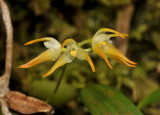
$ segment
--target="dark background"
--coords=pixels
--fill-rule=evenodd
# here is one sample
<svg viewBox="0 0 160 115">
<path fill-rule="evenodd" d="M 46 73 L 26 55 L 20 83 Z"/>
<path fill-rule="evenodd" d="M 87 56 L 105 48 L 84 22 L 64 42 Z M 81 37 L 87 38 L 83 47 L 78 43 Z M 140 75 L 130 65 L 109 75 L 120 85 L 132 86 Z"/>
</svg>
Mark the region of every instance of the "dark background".
<svg viewBox="0 0 160 115">
<path fill-rule="evenodd" d="M 98 83 L 103 84 L 107 84 L 116 88 L 120 91 L 136 104 L 146 96 L 158 88 L 160 83 L 160 0 L 8 0 L 7 3 L 9 7 L 14 31 L 13 67 L 10 85 L 10 89 L 19 91 L 31 96 L 33 96 L 48 102 L 50 104 L 55 108 L 57 114 L 75 115 L 84 114 L 89 114 L 87 110 L 82 103 L 79 97 L 79 90 L 84 87 L 90 84 L 94 84 Z M 42 43 L 34 44 L 30 46 L 24 46 L 23 44 L 31 40 L 48 36 L 56 38 L 61 44 L 66 39 L 70 37 L 74 38 L 78 42 L 92 37 L 100 28 L 109 28 L 117 30 L 117 31 L 130 34 L 127 41 L 120 41 L 123 39 L 117 38 L 120 40 L 113 39 L 114 44 L 123 52 L 127 55 L 128 58 L 138 63 L 137 68 L 131 68 L 116 62 L 111 59 L 110 62 L 114 69 L 112 71 L 100 57 L 94 55 L 90 55 L 96 67 L 96 73 L 93 73 L 86 61 L 77 60 L 67 65 L 64 76 L 57 94 L 53 97 L 53 91 L 55 87 L 63 68 L 63 67 L 58 69 L 50 76 L 46 78 L 41 78 L 41 76 L 47 72 L 55 62 L 47 62 L 28 69 L 17 69 L 18 66 L 27 62 L 35 57 L 45 50 L 45 49 Z M 3 74 L 4 70 L 5 56 L 5 29 L 1 18 L 0 27 L 0 74 Z M 158 115 L 160 112 L 159 104 L 154 104 L 143 109 L 143 112 L 147 115 Z"/>
</svg>

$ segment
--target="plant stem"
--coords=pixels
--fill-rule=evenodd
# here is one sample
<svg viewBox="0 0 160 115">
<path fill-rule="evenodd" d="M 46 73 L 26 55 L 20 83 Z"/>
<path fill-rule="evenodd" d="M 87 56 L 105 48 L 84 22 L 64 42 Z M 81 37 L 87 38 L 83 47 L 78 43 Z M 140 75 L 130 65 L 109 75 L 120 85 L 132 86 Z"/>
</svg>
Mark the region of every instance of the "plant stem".
<svg viewBox="0 0 160 115">
<path fill-rule="evenodd" d="M 83 49 L 87 52 L 91 52 L 92 50 L 92 48 L 87 48 L 89 49 Z"/>
<path fill-rule="evenodd" d="M 79 48 L 80 47 L 88 43 L 91 43 L 92 39 L 88 39 L 83 41 L 79 43 L 78 44 Z"/>
<path fill-rule="evenodd" d="M 59 79 L 55 89 L 54 88 L 53 94 L 55 95 L 58 90 L 59 87 L 63 77 L 64 77 L 65 70 L 67 65 L 64 65 L 62 71 L 62 72 Z"/>
</svg>

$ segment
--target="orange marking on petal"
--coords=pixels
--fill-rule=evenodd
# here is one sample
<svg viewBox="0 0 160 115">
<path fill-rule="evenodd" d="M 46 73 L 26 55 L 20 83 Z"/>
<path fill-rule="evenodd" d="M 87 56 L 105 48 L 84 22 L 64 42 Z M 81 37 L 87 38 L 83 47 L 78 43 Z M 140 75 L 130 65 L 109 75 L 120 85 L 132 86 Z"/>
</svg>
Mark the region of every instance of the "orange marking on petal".
<svg viewBox="0 0 160 115">
<path fill-rule="evenodd" d="M 121 53 L 117 53 L 117 57 L 118 56 L 124 60 L 128 63 L 133 64 L 134 65 L 138 63 L 132 61 L 125 56 L 124 54 L 119 51 Z"/>
<path fill-rule="evenodd" d="M 46 38 L 41 38 L 33 40 L 30 41 L 24 44 L 25 45 L 29 45 L 34 43 L 41 42 L 48 41 L 52 39 L 51 37 L 44 37 Z"/>
<path fill-rule="evenodd" d="M 104 59 L 108 66 L 112 69 L 113 69 L 109 62 L 108 58 L 107 57 L 103 52 L 101 48 L 97 45 L 96 44 L 96 48 L 93 49 L 95 49 L 94 52 Z"/>
<path fill-rule="evenodd" d="M 118 34 L 109 34 L 110 37 L 118 37 L 120 35 Z M 129 35 L 127 34 L 121 34 L 122 36 L 127 37 Z"/>
<path fill-rule="evenodd" d="M 37 64 L 41 63 L 41 61 L 37 61 L 39 60 L 35 58 L 35 59 L 32 60 L 25 64 L 18 66 L 18 68 L 28 68 L 32 67 Z"/>
<path fill-rule="evenodd" d="M 93 63 L 89 55 L 84 51 L 86 55 L 86 59 L 90 65 L 93 72 L 95 72 L 95 68 Z"/>
<path fill-rule="evenodd" d="M 111 44 L 109 43 L 107 43 L 107 49 L 105 49 L 105 53 L 106 53 L 110 55 L 114 58 L 119 59 L 121 58 L 126 61 L 126 62 L 134 65 L 134 64 L 138 64 L 130 60 L 120 51 Z"/>
<path fill-rule="evenodd" d="M 137 67 L 134 65 L 132 65 L 128 63 L 124 60 L 121 58 L 120 60 L 125 64 L 130 67 Z"/>
<path fill-rule="evenodd" d="M 45 74 L 42 76 L 44 78 L 48 76 L 54 72 L 58 67 L 56 63 L 55 63 L 53 67 Z M 60 66 L 59 65 L 59 67 L 60 67 Z"/>
<path fill-rule="evenodd" d="M 127 34 L 123 34 L 117 31 L 107 28 L 103 28 L 99 30 L 98 30 L 95 35 L 97 35 L 101 33 L 112 32 L 116 34 L 122 38 L 125 39 L 125 36 L 127 36 Z"/>
<path fill-rule="evenodd" d="M 137 63 L 130 60 L 125 56 L 126 57 L 121 58 L 123 59 L 127 62 L 131 64 L 137 64 Z"/>
<path fill-rule="evenodd" d="M 138 64 L 130 60 L 124 55 L 122 56 L 114 54 L 110 54 L 110 57 L 117 61 L 117 62 L 121 61 L 127 65 L 128 66 L 132 67 L 136 67 L 135 64 Z M 117 54 L 118 54 L 118 53 L 117 52 Z M 129 60 L 129 61 L 128 62 L 128 60 Z M 132 63 L 129 63 L 130 62 Z M 132 66 L 132 64 L 133 64 L 133 65 Z"/>
<path fill-rule="evenodd" d="M 50 61 L 54 60 L 55 57 L 55 60 L 58 56 L 56 58 L 54 54 L 53 56 L 53 50 L 51 49 L 49 49 L 45 51 L 38 56 L 27 63 L 17 67 L 20 68 L 29 68 L 34 66 L 38 64 L 43 62 Z"/>
<path fill-rule="evenodd" d="M 125 56 L 124 54 L 119 51 L 119 53 L 117 52 L 113 55 L 115 55 L 120 58 L 121 58 L 126 61 L 126 62 L 134 65 L 138 63 L 132 61 Z"/>
<path fill-rule="evenodd" d="M 112 66 L 110 64 L 108 59 L 106 55 L 104 54 L 102 57 L 111 69 L 113 70 Z"/>
<path fill-rule="evenodd" d="M 122 35 L 127 37 L 129 35 L 127 34 L 122 34 L 121 32 Z"/>
</svg>

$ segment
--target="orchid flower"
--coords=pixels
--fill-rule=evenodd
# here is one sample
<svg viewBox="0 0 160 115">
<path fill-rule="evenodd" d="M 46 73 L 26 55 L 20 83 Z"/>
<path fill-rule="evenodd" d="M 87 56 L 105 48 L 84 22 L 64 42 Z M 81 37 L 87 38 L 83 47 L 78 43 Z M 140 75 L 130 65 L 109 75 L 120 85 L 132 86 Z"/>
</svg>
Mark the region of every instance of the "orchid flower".
<svg viewBox="0 0 160 115">
<path fill-rule="evenodd" d="M 125 39 L 125 37 L 129 35 L 125 34 L 123 34 L 111 29 L 105 28 L 103 28 L 101 29 L 95 33 L 95 34 L 92 39 L 92 43 L 93 53 L 97 54 L 98 55 L 105 60 L 105 61 L 111 69 L 113 69 L 109 62 L 108 58 L 112 58 L 116 61 L 118 62 L 122 62 L 128 66 L 133 67 L 135 67 L 136 63 L 130 60 L 122 53 L 116 48 L 112 45 L 112 41 L 109 39 L 112 37 L 118 37 L 118 36 L 124 39 Z M 113 34 L 106 34 L 106 32 L 110 32 Z"/>
<path fill-rule="evenodd" d="M 44 38 L 36 39 L 28 42 L 26 43 L 25 44 L 25 45 L 29 45 L 37 42 L 44 42 L 45 47 L 48 48 L 47 50 L 42 53 L 38 56 L 27 63 L 20 66 L 17 68 L 29 68 L 43 62 L 50 61 L 54 61 L 60 56 L 61 52 L 61 44 L 55 39 L 50 37 L 46 37 Z"/>
<path fill-rule="evenodd" d="M 48 61 L 55 61 L 60 56 L 61 52 L 61 44 L 55 39 L 50 37 L 47 37 L 43 38 L 32 40 L 24 44 L 27 45 L 28 45 L 39 42 L 44 42 L 44 45 L 47 49 L 48 47 L 48 49 L 35 58 L 25 64 L 22 65 L 17 68 L 29 68 L 34 66 L 40 63 Z"/>
<path fill-rule="evenodd" d="M 57 61 L 53 66 L 48 72 L 49 73 L 47 73 L 42 77 L 45 77 L 49 75 L 55 71 L 55 70 L 61 66 L 62 66 L 67 63 L 71 63 L 75 58 L 76 57 L 79 59 L 83 60 L 87 60 L 91 67 L 93 72 L 95 72 L 95 68 L 91 59 L 87 53 L 82 48 L 78 47 L 75 40 L 71 39 L 66 39 L 62 45 L 61 44 L 61 48 L 64 48 L 64 46 L 67 46 L 66 51 L 61 55 Z"/>
<path fill-rule="evenodd" d="M 47 50 L 32 60 L 27 63 L 20 66 L 17 68 L 29 68 L 37 64 L 48 61 L 56 61 L 54 60 L 58 59 L 57 61 L 49 71 L 44 75 L 41 77 L 46 77 L 50 75 L 52 73 L 58 68 L 62 66 L 67 63 L 71 63 L 75 58 L 76 56 L 79 59 L 83 60 L 87 60 L 91 67 L 93 72 L 95 72 L 95 68 L 91 59 L 87 53 L 86 52 L 86 51 L 81 48 L 77 46 L 76 42 L 72 39 L 66 39 L 62 45 L 55 39 L 50 37 L 45 37 L 47 38 L 43 38 L 30 41 L 25 44 L 26 45 L 32 44 L 38 42 L 44 42 L 45 47 L 49 49 Z M 62 50 L 64 53 L 61 55 Z M 64 46 L 67 46 L 65 49 Z"/>
<path fill-rule="evenodd" d="M 112 45 L 112 41 L 109 39 L 112 37 L 120 37 L 124 39 L 125 39 L 125 37 L 129 35 L 125 34 L 123 34 L 111 29 L 106 28 L 102 28 L 96 32 L 92 39 L 85 40 L 79 43 L 76 43 L 76 41 L 70 38 L 71 39 L 66 39 L 62 44 L 62 46 L 56 39 L 49 37 L 48 37 L 37 39 L 28 42 L 24 45 L 29 45 L 38 42 L 44 42 L 45 47 L 49 49 L 42 53 L 38 56 L 27 63 L 20 66 L 17 68 L 29 68 L 43 62 L 49 61 L 53 61 L 57 60 L 56 62 L 50 70 L 44 75 L 41 77 L 46 77 L 53 73 L 56 69 L 68 63 L 70 63 L 76 58 L 81 59 L 79 60 L 84 60 L 88 61 L 89 65 L 90 65 L 93 72 L 95 72 L 95 68 L 93 63 L 88 53 L 89 52 L 93 50 L 93 53 L 98 55 L 105 60 L 105 61 L 111 69 L 113 69 L 109 62 L 108 58 L 112 58 L 118 62 L 122 62 L 128 66 L 133 67 L 138 63 L 136 63 L 130 60 L 122 53 Z M 87 43 L 91 43 L 92 47 L 87 49 L 82 49 L 81 47 Z M 105 33 L 107 32 L 110 32 L 110 34 Z"/>
</svg>

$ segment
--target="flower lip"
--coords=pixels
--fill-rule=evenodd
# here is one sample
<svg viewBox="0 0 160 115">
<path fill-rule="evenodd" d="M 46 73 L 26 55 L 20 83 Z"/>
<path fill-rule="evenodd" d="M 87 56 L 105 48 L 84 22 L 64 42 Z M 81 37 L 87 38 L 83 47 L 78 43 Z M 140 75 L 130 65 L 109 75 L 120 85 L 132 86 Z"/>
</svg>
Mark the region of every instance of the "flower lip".
<svg viewBox="0 0 160 115">
<path fill-rule="evenodd" d="M 66 44 L 67 48 L 67 50 L 68 50 L 71 56 L 76 57 L 79 59 L 88 61 L 88 63 L 89 63 L 91 67 L 93 72 L 95 72 L 95 68 L 91 59 L 87 53 L 86 54 L 85 50 L 79 47 L 78 46 L 75 40 L 74 40 L 70 38 L 70 39 L 65 40 L 62 45 L 63 48 Z"/>
<path fill-rule="evenodd" d="M 78 51 L 72 50 L 74 51 L 70 51 L 70 53 L 74 58 L 76 56 L 77 52 Z"/>
<path fill-rule="evenodd" d="M 67 46 L 67 50 L 71 56 L 76 57 L 77 55 L 78 45 L 77 47 L 76 41 L 70 38 L 68 39 L 67 39 L 62 43 L 61 48 L 64 48 L 62 47 Z"/>
</svg>

